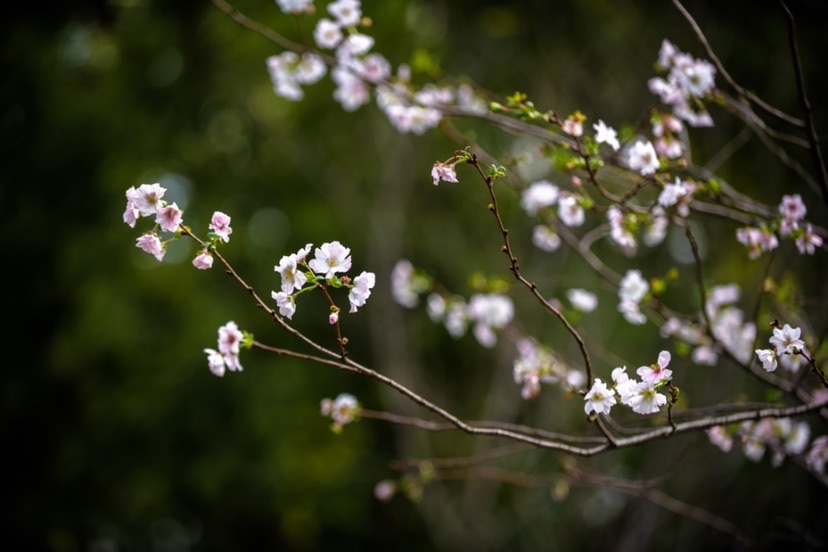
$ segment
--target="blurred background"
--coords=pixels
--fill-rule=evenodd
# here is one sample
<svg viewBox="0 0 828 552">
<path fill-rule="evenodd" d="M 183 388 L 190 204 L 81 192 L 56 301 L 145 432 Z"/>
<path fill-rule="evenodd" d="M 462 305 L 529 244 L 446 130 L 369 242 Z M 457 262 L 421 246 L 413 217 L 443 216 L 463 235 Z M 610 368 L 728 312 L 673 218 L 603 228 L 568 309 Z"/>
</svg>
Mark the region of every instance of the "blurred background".
<svg viewBox="0 0 828 552">
<path fill-rule="evenodd" d="M 482 481 L 436 481 L 416 501 L 399 494 L 386 504 L 373 497 L 375 483 L 403 476 L 391 464 L 395 459 L 479 455 L 505 444 L 450 433 L 431 435 L 366 419 L 335 435 L 319 413 L 319 400 L 350 391 L 368 408 L 429 417 L 400 396 L 353 375 L 256 351 L 242 353 L 243 373 L 212 377 L 201 349 L 214 346 L 217 327 L 232 319 L 266 344 L 302 348 L 267 320 L 221 270 L 197 271 L 189 264 L 197 250 L 181 239 L 160 264 L 133 246 L 139 232 L 121 223 L 127 187 L 159 181 L 185 211 L 185 221 L 202 236 L 215 209 L 232 215 L 234 234 L 221 251 L 263 297 L 280 284 L 272 266 L 304 244 L 338 240 L 351 247 L 355 271 L 376 271 L 377 285 L 368 306 L 344 320 L 352 357 L 410 386 L 467 419 L 496 419 L 584 433 L 583 403 L 551 388 L 525 403 L 511 377 L 514 343 L 504 338 L 493 351 L 481 349 L 470 335 L 455 341 L 421 309 L 405 310 L 391 299 L 389 275 L 398 258 L 408 258 L 454 292 L 470 296 L 469 273 L 508 278 L 486 193 L 470 170 L 460 170 L 461 185 L 431 186 L 430 167 L 459 147 L 437 130 L 422 137 L 397 134 L 373 104 L 347 114 L 332 100 L 330 79 L 306 88 L 307 99 L 296 104 L 274 96 L 264 60 L 279 48 L 235 23 L 206 0 L 112 0 L 11 5 L 0 22 L 0 146 L 0 188 L 5 258 L 6 356 L 1 405 L 7 480 L 1 541 L 7 550 L 117 551 L 385 549 L 406 550 L 738 549 L 733 538 L 631 496 L 604 489 L 570 486 L 560 470 L 564 455 L 530 450 L 494 464 L 557 482 L 532 488 Z M 364 1 L 376 47 L 395 65 L 410 63 L 415 83 L 455 75 L 502 96 L 525 91 L 538 107 L 566 114 L 578 109 L 613 126 L 643 120 L 655 101 L 646 88 L 663 37 L 699 57 L 700 45 L 670 2 L 526 1 Z M 702 434 L 583 460 L 581 466 L 625 478 L 648 478 L 676 472 L 660 489 L 729 519 L 761 544 L 807 543 L 828 536 L 826 490 L 790 461 L 777 469 L 714 448 Z M 562 297 L 571 286 L 597 290 L 600 308 L 577 321 L 596 353 L 596 370 L 606 378 L 618 359 L 634 366 L 654 362 L 659 350 L 672 347 L 652 326 L 630 327 L 616 311 L 616 291 L 567 250 L 544 254 L 530 245 L 532 223 L 521 213 L 517 192 L 503 188 L 500 200 L 522 267 L 549 297 Z M 799 114 L 784 20 L 777 1 L 762 0 L 745 5 L 697 1 L 686 2 L 735 80 L 786 110 Z M 802 193 L 814 223 L 826 226 L 825 202 L 722 110 L 713 110 L 716 128 L 691 132 L 694 159 L 703 163 L 735 138 L 743 142 L 719 171 L 735 188 L 774 206 L 784 193 Z M 763 276 L 733 239 L 735 224 L 717 223 L 699 231 L 711 283 L 740 282 L 746 309 L 756 298 Z M 828 128 L 824 2 L 790 1 L 797 19 L 804 72 L 822 133 Z M 723 401 L 774 399 L 731 364 L 702 369 L 674 356 L 690 407 Z M 771 277 L 800 279 L 799 304 L 817 336 L 826 332 L 826 255 L 803 258 L 788 241 L 778 252 Z M 578 351 L 557 322 L 541 312 L 525 291 L 512 286 L 521 329 L 576 360 Z M 692 313 L 692 272 L 669 238 L 662 247 L 642 251 L 633 263 L 649 276 L 677 266 L 684 278 L 670 297 L 678 308 Z M 455 124 L 507 164 L 538 145 L 462 119 Z M 234 5 L 297 42 L 311 31 L 267 1 L 241 0 Z M 324 344 L 334 346 L 322 302 L 301 302 L 294 324 Z M 632 266 L 616 249 L 601 241 L 595 251 L 618 272 Z M 566 184 L 547 162 L 524 173 Z M 768 319 L 781 314 L 767 307 L 758 323 L 764 340 Z M 826 433 L 824 420 L 810 417 L 812 436 Z M 791 152 L 811 171 L 807 154 Z"/>
</svg>

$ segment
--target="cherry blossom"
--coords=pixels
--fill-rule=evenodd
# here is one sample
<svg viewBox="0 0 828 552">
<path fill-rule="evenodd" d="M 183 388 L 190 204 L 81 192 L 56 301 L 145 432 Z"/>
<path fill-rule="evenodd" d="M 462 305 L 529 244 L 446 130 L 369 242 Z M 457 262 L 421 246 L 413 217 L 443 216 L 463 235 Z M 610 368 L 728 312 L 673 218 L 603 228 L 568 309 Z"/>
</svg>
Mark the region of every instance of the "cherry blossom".
<svg viewBox="0 0 828 552">
<path fill-rule="evenodd" d="M 560 247 L 561 243 L 560 237 L 551 227 L 544 225 L 537 225 L 533 228 L 532 243 L 538 248 L 547 252 L 554 252 Z"/>
<path fill-rule="evenodd" d="M 596 132 L 595 137 L 596 142 L 608 144 L 614 151 L 618 151 L 620 147 L 620 144 L 617 138 L 617 134 L 616 130 L 608 126 L 601 119 L 595 124 L 593 124 L 593 128 Z"/>
<path fill-rule="evenodd" d="M 320 247 L 315 250 L 315 258 L 309 261 L 310 268 L 316 273 L 322 275 L 328 279 L 333 278 L 337 272 L 346 273 L 351 267 L 350 249 L 344 246 L 338 241 L 325 243 Z"/>
<path fill-rule="evenodd" d="M 627 164 L 630 169 L 637 171 L 643 176 L 654 174 L 660 166 L 658 157 L 652 143 L 648 141 L 644 141 L 638 140 L 627 150 Z"/>
<path fill-rule="evenodd" d="M 210 223 L 208 227 L 211 230 L 224 242 L 229 242 L 229 237 L 232 232 L 232 228 L 230 227 L 231 217 L 220 211 L 216 211 L 213 215 Z"/>
<path fill-rule="evenodd" d="M 758 349 L 755 352 L 763 367 L 767 372 L 773 372 L 777 367 L 777 360 L 775 352 L 772 350 L 766 349 L 762 350 Z"/>
<path fill-rule="evenodd" d="M 539 180 L 529 185 L 521 194 L 521 205 L 528 215 L 533 216 L 537 214 L 540 209 L 553 205 L 557 202 L 560 195 L 560 191 L 558 187 L 552 183 L 546 180 Z"/>
<path fill-rule="evenodd" d="M 785 324 L 782 329 L 774 328 L 772 337 L 770 339 L 770 343 L 775 347 L 777 355 L 790 354 L 797 354 L 797 350 L 805 349 L 804 343 L 800 338 L 801 332 L 801 328 L 792 328 L 789 324 Z"/>
<path fill-rule="evenodd" d="M 436 187 L 440 181 L 451 182 L 457 183 L 458 181 L 456 173 L 453 165 L 446 164 L 438 162 L 433 165 L 431 173 L 433 179 L 433 183 Z"/>
<path fill-rule="evenodd" d="M 596 295 L 584 289 L 578 288 L 568 289 L 566 296 L 575 309 L 584 312 L 588 313 L 593 311 L 597 308 L 598 300 Z"/>
<path fill-rule="evenodd" d="M 368 298 L 371 294 L 371 290 L 375 284 L 375 274 L 371 272 L 363 272 L 353 279 L 353 286 L 349 293 L 350 313 L 356 312 L 358 307 L 364 306 Z"/>
<path fill-rule="evenodd" d="M 585 395 L 585 405 L 584 409 L 587 416 L 592 412 L 599 414 L 609 414 L 612 407 L 616 404 L 615 393 L 614 389 L 609 389 L 600 379 L 596 378 L 592 387 L 589 392 Z"/>
<path fill-rule="evenodd" d="M 158 235 L 154 232 L 150 232 L 142 235 L 136 241 L 136 246 L 155 257 L 158 261 L 162 261 L 165 254 L 166 250 Z"/>
<path fill-rule="evenodd" d="M 193 259 L 192 264 L 198 269 L 202 270 L 206 270 L 211 268 L 213 264 L 213 257 L 211 253 L 205 249 L 203 250 Z"/>
<path fill-rule="evenodd" d="M 176 203 L 172 204 L 161 207 L 156 211 L 156 222 L 160 227 L 163 230 L 167 232 L 177 232 L 182 221 L 183 212 L 178 207 Z"/>
</svg>

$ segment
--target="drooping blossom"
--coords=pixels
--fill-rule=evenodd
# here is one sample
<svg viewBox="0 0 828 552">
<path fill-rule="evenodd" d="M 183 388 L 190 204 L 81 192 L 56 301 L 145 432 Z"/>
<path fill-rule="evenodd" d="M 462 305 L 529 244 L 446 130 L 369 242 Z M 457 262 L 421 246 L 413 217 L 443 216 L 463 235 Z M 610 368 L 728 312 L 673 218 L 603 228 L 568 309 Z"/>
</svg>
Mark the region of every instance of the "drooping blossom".
<svg viewBox="0 0 828 552">
<path fill-rule="evenodd" d="M 353 286 L 349 292 L 350 312 L 356 312 L 358 307 L 363 307 L 371 293 L 371 289 L 375 286 L 375 274 L 372 272 L 364 272 L 353 279 Z"/>
<path fill-rule="evenodd" d="M 145 233 L 136 240 L 136 246 L 155 257 L 158 261 L 162 261 L 165 254 L 166 250 L 158 235 L 154 232 Z"/>
<path fill-rule="evenodd" d="M 431 173 L 434 185 L 437 186 L 440 181 L 451 182 L 457 183 L 458 181 L 456 173 L 453 165 L 438 162 L 433 165 Z"/>
<path fill-rule="evenodd" d="M 206 270 L 211 268 L 213 264 L 213 257 L 211 253 L 205 249 L 203 250 L 193 259 L 192 264 L 198 269 L 202 270 Z"/>
<path fill-rule="evenodd" d="M 229 242 L 229 237 L 232 232 L 232 228 L 230 227 L 231 217 L 220 211 L 215 211 L 211 219 L 211 222 L 208 227 L 211 230 L 224 242 Z"/>
</svg>

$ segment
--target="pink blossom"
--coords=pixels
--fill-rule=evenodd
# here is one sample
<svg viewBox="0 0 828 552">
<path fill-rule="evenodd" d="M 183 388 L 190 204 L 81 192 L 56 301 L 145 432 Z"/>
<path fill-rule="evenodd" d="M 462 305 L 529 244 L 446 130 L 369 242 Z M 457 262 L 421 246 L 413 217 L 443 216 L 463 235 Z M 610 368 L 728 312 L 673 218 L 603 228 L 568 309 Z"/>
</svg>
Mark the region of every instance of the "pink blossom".
<svg viewBox="0 0 828 552">
<path fill-rule="evenodd" d="M 433 165 L 431 173 L 433 179 L 433 183 L 436 187 L 440 181 L 452 182 L 457 183 L 458 181 L 456 173 L 453 165 L 449 165 L 438 162 Z"/>
<path fill-rule="evenodd" d="M 332 311 L 329 315 L 329 324 L 331 325 L 335 325 L 339 320 L 339 312 L 337 311 Z"/>
<path fill-rule="evenodd" d="M 823 243 L 822 237 L 817 234 L 813 233 L 813 228 L 809 222 L 805 227 L 801 236 L 797 238 L 795 243 L 800 254 L 806 254 L 813 255 L 817 247 L 822 247 Z"/>
<path fill-rule="evenodd" d="M 234 355 L 238 355 L 240 351 L 240 345 L 243 338 L 243 334 L 238 328 L 235 322 L 231 321 L 218 329 L 218 348 L 221 353 L 225 355 L 231 354 Z"/>
<path fill-rule="evenodd" d="M 133 229 L 137 220 L 141 215 L 136 203 L 137 191 L 134 187 L 130 187 L 126 192 L 127 203 L 125 211 L 123 215 L 123 221 Z"/>
<path fill-rule="evenodd" d="M 667 351 L 661 351 L 656 364 L 649 366 L 643 366 L 638 368 L 637 372 L 644 382 L 653 385 L 669 380 L 672 375 L 672 371 L 667 368 L 671 360 L 671 354 Z"/>
<path fill-rule="evenodd" d="M 203 250 L 193 259 L 192 264 L 198 269 L 202 270 L 206 270 L 211 268 L 213 264 L 213 257 L 210 252 L 206 250 Z"/>
<path fill-rule="evenodd" d="M 208 227 L 211 230 L 224 242 L 229 242 L 229 237 L 232 232 L 232 228 L 230 227 L 231 217 L 220 211 L 216 211 L 213 215 L 210 223 Z"/>
<path fill-rule="evenodd" d="M 163 244 L 157 235 L 153 232 L 141 235 L 136 241 L 136 246 L 155 257 L 158 261 L 162 261 L 166 251 Z"/>
<path fill-rule="evenodd" d="M 218 377 L 222 377 L 225 372 L 225 363 L 223 355 L 214 349 L 206 348 L 203 351 L 208 355 L 208 365 L 211 372 Z"/>
<path fill-rule="evenodd" d="M 170 232 L 177 232 L 182 221 L 183 213 L 178 207 L 176 203 L 173 204 L 162 207 L 156 211 L 156 224 L 158 224 L 163 231 Z"/>
<path fill-rule="evenodd" d="M 162 198 L 167 190 L 156 183 L 153 184 L 143 184 L 137 189 L 133 199 L 134 205 L 140 212 L 141 216 L 149 216 L 156 213 L 157 210 L 163 206 Z"/>
<path fill-rule="evenodd" d="M 807 213 L 807 209 L 800 195 L 795 193 L 794 195 L 784 195 L 778 209 L 780 213 L 784 218 L 796 221 L 803 219 Z"/>
</svg>

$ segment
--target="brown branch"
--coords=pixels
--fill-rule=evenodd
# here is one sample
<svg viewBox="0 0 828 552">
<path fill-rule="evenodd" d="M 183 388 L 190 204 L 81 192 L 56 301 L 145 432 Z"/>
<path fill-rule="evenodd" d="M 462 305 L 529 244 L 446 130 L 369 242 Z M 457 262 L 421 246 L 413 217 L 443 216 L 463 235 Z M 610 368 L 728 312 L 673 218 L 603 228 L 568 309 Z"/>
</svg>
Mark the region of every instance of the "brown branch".
<svg viewBox="0 0 828 552">
<path fill-rule="evenodd" d="M 727 82 L 743 99 L 751 101 L 769 113 L 786 122 L 798 127 L 805 127 L 805 122 L 782 111 L 772 106 L 738 84 L 729 74 L 720 60 L 713 50 L 699 25 L 679 0 L 671 0 L 676 8 L 686 20 L 696 35 L 697 38 L 701 43 L 710 59 L 716 67 L 718 71 Z"/>
<path fill-rule="evenodd" d="M 815 166 L 819 176 L 819 182 L 824 202 L 828 205 L 828 172 L 820 148 L 815 126 L 813 111 L 812 107 L 807 96 L 800 56 L 796 38 L 796 25 L 793 15 L 788 8 L 784 0 L 778 0 L 787 18 L 789 33 L 789 41 L 800 101 L 805 112 L 805 129 L 812 153 Z"/>
</svg>

